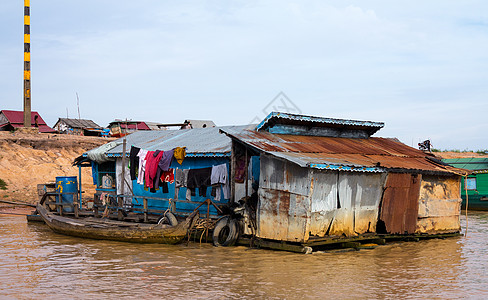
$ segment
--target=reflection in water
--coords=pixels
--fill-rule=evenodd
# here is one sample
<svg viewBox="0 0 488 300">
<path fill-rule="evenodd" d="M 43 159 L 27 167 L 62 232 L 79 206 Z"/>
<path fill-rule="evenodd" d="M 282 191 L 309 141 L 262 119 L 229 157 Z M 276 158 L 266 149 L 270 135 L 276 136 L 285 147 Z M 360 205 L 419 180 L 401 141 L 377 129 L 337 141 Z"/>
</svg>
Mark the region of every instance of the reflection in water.
<svg viewBox="0 0 488 300">
<path fill-rule="evenodd" d="M 488 213 L 477 212 L 469 214 L 469 231 L 467 237 L 452 238 L 417 242 L 388 244 L 372 250 L 341 252 L 315 253 L 311 255 L 252 249 L 244 247 L 222 248 L 196 244 L 171 246 L 167 245 L 135 244 L 72 238 L 52 233 L 45 225 L 27 225 L 23 217 L 0 215 L 0 287 L 3 296 L 15 298 L 47 298 L 58 297 L 79 298 L 108 296 L 112 298 L 121 297 L 133 298 L 137 297 L 156 298 L 165 296 L 189 298 L 199 297 L 204 298 L 343 298 L 443 298 L 466 297 L 481 298 L 488 296 L 488 276 L 485 271 L 488 267 Z"/>
</svg>

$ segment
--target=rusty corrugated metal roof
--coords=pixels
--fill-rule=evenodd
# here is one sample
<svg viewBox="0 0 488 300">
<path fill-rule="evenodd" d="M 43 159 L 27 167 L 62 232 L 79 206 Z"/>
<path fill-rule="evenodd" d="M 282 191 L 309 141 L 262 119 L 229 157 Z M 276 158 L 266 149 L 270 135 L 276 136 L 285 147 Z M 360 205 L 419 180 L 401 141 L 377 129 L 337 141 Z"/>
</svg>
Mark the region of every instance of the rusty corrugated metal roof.
<svg viewBox="0 0 488 300">
<path fill-rule="evenodd" d="M 303 167 L 312 167 L 322 169 L 341 169 L 353 171 L 363 171 L 380 172 L 386 169 L 427 171 L 434 173 L 451 173 L 464 174 L 465 170 L 455 168 L 444 164 L 432 155 L 408 146 L 394 139 L 374 137 L 363 139 L 309 136 L 272 134 L 268 132 L 260 132 L 253 130 L 243 130 L 239 128 L 230 127 L 221 131 L 232 137 L 258 150 L 293 162 Z"/>
</svg>

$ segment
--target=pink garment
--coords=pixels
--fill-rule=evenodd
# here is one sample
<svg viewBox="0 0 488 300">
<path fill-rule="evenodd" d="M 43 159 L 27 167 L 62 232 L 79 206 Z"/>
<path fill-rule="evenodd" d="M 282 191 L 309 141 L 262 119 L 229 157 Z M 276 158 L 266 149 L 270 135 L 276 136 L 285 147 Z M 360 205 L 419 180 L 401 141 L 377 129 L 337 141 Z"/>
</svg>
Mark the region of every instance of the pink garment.
<svg viewBox="0 0 488 300">
<path fill-rule="evenodd" d="M 156 177 L 158 166 L 159 163 L 163 155 L 163 151 L 148 151 L 146 158 L 145 179 L 145 186 L 149 188 L 153 188 L 154 186 L 154 181 Z"/>
</svg>

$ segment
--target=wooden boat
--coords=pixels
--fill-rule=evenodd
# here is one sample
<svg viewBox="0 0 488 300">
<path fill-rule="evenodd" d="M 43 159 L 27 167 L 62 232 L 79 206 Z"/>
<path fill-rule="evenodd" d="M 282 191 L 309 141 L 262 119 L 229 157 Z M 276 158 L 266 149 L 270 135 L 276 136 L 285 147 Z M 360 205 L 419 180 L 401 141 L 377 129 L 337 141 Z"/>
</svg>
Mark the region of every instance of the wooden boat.
<svg viewBox="0 0 488 300">
<path fill-rule="evenodd" d="M 175 244 L 183 240 L 198 219 L 198 212 L 194 212 L 183 221 L 174 226 L 163 224 L 155 224 L 139 223 L 111 220 L 92 217 L 78 218 L 62 216 L 50 211 L 40 204 L 37 204 L 37 211 L 47 225 L 55 232 L 66 235 L 85 238 L 109 240 L 144 243 L 154 243 Z"/>
</svg>

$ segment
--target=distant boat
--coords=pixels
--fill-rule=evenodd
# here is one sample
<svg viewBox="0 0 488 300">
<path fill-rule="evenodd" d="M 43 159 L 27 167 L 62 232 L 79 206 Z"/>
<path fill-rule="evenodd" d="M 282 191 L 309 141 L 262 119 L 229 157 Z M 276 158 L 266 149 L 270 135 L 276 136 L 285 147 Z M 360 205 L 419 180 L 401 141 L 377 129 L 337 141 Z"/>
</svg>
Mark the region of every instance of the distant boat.
<svg viewBox="0 0 488 300">
<path fill-rule="evenodd" d="M 78 218 L 59 215 L 55 212 L 48 211 L 45 206 L 38 204 L 37 211 L 44 221 L 54 232 L 66 235 L 85 238 L 107 240 L 143 243 L 152 243 L 175 244 L 182 241 L 198 219 L 198 212 L 194 212 L 183 221 L 174 226 L 163 224 L 152 224 L 121 221 L 91 217 L 82 217 Z"/>
</svg>

